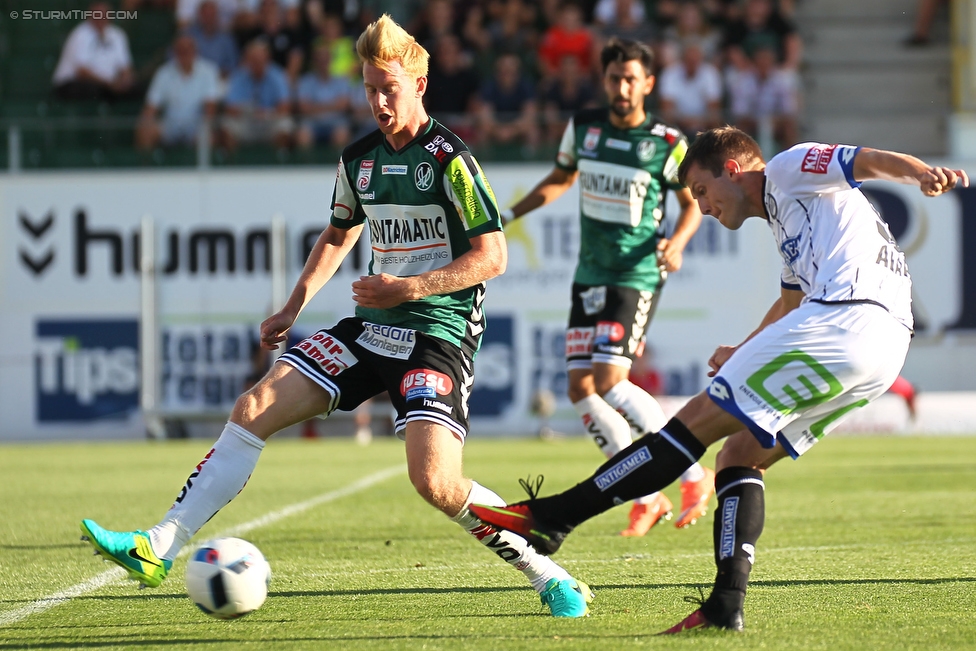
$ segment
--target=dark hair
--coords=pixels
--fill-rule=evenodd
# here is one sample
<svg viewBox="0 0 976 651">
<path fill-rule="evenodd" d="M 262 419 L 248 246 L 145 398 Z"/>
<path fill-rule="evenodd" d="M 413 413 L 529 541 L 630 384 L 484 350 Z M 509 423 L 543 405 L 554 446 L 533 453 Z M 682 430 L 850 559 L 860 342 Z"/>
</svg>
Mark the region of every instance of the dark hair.
<svg viewBox="0 0 976 651">
<path fill-rule="evenodd" d="M 692 164 L 696 164 L 700 167 L 711 172 L 716 177 L 722 174 L 725 162 L 730 159 L 737 161 L 742 167 L 749 167 L 756 163 L 763 161 L 761 149 L 756 141 L 745 132 L 730 125 L 699 133 L 687 151 L 678 170 L 678 178 L 680 183 L 684 184 L 688 172 Z"/>
<path fill-rule="evenodd" d="M 634 40 L 612 37 L 601 51 L 601 62 L 604 73 L 611 62 L 625 63 L 629 61 L 636 60 L 640 62 L 647 76 L 651 75 L 653 70 L 654 58 L 652 50 L 644 43 Z"/>
</svg>

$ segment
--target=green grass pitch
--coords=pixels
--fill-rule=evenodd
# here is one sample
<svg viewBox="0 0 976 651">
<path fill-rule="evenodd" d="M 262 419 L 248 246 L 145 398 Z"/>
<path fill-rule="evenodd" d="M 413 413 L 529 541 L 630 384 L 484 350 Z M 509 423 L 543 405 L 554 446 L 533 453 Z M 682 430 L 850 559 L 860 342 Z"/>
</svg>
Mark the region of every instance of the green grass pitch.
<svg viewBox="0 0 976 651">
<path fill-rule="evenodd" d="M 404 473 L 243 534 L 263 551 L 275 572 L 269 597 L 260 611 L 229 623 L 206 618 L 184 595 L 182 558 L 161 588 L 139 592 L 133 583 L 118 581 L 47 606 L 36 601 L 67 591 L 109 570 L 79 541 L 78 520 L 87 516 L 110 528 L 144 528 L 154 523 L 170 504 L 188 473 L 209 448 L 209 441 L 15 445 L 0 446 L 0 649 L 41 648 L 235 649 L 239 648 L 378 649 L 608 649 L 641 647 L 667 649 L 976 649 L 976 437 L 864 437 L 832 437 L 797 462 L 783 461 L 767 474 L 767 514 L 746 606 L 746 632 L 699 631 L 679 637 L 654 637 L 695 608 L 682 600 L 713 579 L 711 516 L 687 531 L 661 524 L 642 540 L 617 537 L 626 520 L 626 508 L 618 508 L 579 527 L 555 558 L 572 573 L 590 584 L 597 594 L 590 618 L 560 621 L 549 617 L 521 575 L 500 561 L 416 496 Z M 362 449 L 347 441 L 272 440 L 246 490 L 205 527 L 197 541 L 283 508 L 347 486 L 371 474 L 404 463 L 402 443 L 384 440 Z M 601 460 L 590 441 L 475 440 L 466 447 L 466 473 L 513 501 L 522 498 L 516 478 L 544 473 L 546 495 L 588 476 Z M 667 489 L 677 502 L 677 487 Z"/>
</svg>

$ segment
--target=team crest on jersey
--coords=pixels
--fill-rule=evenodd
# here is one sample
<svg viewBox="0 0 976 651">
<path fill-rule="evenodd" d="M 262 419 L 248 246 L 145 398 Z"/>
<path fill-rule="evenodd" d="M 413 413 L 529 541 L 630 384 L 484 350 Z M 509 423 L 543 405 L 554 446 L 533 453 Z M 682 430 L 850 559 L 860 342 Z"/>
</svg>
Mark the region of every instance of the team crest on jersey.
<svg viewBox="0 0 976 651">
<path fill-rule="evenodd" d="M 415 183 L 418 190 L 425 191 L 429 190 L 433 186 L 434 172 L 432 167 L 429 162 L 423 161 L 417 167 L 415 171 Z"/>
<path fill-rule="evenodd" d="M 653 140 L 645 139 L 640 142 L 637 146 L 636 152 L 639 159 L 640 160 L 645 162 L 650 160 L 654 155 L 656 151 L 656 146 Z"/>
<path fill-rule="evenodd" d="M 374 160 L 363 160 L 361 162 L 357 179 L 357 187 L 360 191 L 364 191 L 369 185 L 374 164 Z"/>
<path fill-rule="evenodd" d="M 583 141 L 583 147 L 587 150 L 593 150 L 597 147 L 601 133 L 601 129 L 597 127 L 589 127 Z"/>
<path fill-rule="evenodd" d="M 766 209 L 768 214 L 771 219 L 777 219 L 778 213 L 778 206 L 775 197 L 771 194 L 767 193 L 765 197 L 765 203 Z"/>
</svg>

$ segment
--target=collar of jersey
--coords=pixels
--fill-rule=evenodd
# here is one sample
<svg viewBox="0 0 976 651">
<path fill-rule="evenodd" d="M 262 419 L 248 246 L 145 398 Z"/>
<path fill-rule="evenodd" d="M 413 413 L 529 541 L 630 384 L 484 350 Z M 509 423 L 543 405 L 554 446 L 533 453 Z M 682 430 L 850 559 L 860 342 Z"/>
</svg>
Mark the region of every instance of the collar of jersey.
<svg viewBox="0 0 976 651">
<path fill-rule="evenodd" d="M 388 153 L 396 155 L 401 153 L 412 147 L 417 140 L 428 134 L 435 124 L 435 119 L 429 116 L 427 126 L 420 131 L 412 140 L 398 150 L 394 150 L 387 140 L 384 134 L 383 143 Z"/>
<path fill-rule="evenodd" d="M 608 115 L 607 121 L 610 125 L 612 129 L 622 133 L 626 133 L 632 130 L 639 130 L 648 128 L 654 120 L 654 116 L 650 111 L 645 111 L 645 120 L 637 126 L 622 129 L 615 126 L 610 121 Z"/>
</svg>

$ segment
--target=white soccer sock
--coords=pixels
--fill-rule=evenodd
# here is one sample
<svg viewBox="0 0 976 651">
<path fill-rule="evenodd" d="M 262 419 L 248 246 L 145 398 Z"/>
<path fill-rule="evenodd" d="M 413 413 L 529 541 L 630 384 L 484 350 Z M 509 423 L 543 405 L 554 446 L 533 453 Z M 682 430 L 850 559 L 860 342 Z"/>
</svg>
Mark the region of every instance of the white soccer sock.
<svg viewBox="0 0 976 651">
<path fill-rule="evenodd" d="M 631 434 L 631 429 L 625 418 L 597 394 L 592 394 L 572 404 L 581 418 L 587 432 L 595 441 L 607 458 L 613 457 L 616 453 L 630 445 L 632 439 Z"/>
<path fill-rule="evenodd" d="M 635 436 L 639 437 L 651 432 L 657 432 L 666 425 L 667 419 L 660 405 L 652 396 L 636 385 L 626 379 L 613 386 L 603 397 L 604 401 L 621 414 L 630 425 Z"/>
<path fill-rule="evenodd" d="M 186 545 L 196 532 L 243 489 L 255 467 L 265 442 L 239 425 L 228 422 L 212 449 L 194 469 L 177 499 L 161 522 L 147 531 L 154 551 L 161 559 L 174 560 L 182 547 Z"/>
<path fill-rule="evenodd" d="M 656 432 L 663 428 L 667 421 L 665 414 L 656 400 L 644 390 L 625 379 L 614 386 L 603 396 L 603 400 L 623 418 L 630 428 L 629 435 L 638 437 L 650 432 Z M 633 500 L 639 504 L 647 504 L 656 500 L 659 494 L 656 492 Z"/>
<path fill-rule="evenodd" d="M 553 578 L 563 580 L 572 578 L 565 570 L 549 558 L 540 554 L 521 537 L 511 532 L 496 529 L 483 523 L 467 508 L 471 503 L 503 507 L 506 503 L 499 495 L 472 480 L 472 487 L 465 504 L 457 515 L 451 519 L 479 540 L 479 542 L 526 576 L 535 590 L 540 593 L 544 590 L 546 584 Z"/>
</svg>

